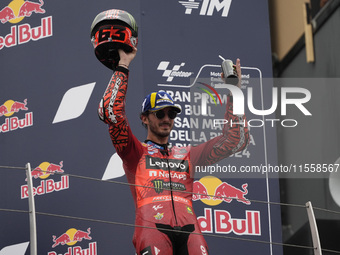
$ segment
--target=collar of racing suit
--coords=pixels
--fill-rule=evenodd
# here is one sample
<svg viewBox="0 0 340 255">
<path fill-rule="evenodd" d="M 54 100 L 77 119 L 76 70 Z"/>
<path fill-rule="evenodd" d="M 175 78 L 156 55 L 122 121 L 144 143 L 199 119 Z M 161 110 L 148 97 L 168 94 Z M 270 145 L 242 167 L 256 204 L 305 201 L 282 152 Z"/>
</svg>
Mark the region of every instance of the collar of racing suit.
<svg viewBox="0 0 340 255">
<path fill-rule="evenodd" d="M 158 149 L 162 150 L 166 150 L 166 151 L 171 147 L 169 143 L 164 144 L 160 144 L 152 141 L 153 140 L 145 140 L 144 143 L 151 145 Z"/>
</svg>

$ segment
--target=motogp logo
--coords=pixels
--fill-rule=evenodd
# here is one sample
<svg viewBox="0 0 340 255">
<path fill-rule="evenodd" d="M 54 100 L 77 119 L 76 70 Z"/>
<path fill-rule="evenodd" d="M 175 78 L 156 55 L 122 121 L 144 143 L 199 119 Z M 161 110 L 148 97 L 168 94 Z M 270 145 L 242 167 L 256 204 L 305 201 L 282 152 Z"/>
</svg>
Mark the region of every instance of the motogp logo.
<svg viewBox="0 0 340 255">
<path fill-rule="evenodd" d="M 165 81 L 169 82 L 173 81 L 174 77 L 182 77 L 186 78 L 191 76 L 194 73 L 192 72 L 187 72 L 178 70 L 186 64 L 183 61 L 181 64 L 172 66 L 172 69 L 168 69 L 170 62 L 168 61 L 161 61 L 157 68 L 157 70 L 163 71 L 162 77 L 166 77 L 168 79 Z"/>
</svg>

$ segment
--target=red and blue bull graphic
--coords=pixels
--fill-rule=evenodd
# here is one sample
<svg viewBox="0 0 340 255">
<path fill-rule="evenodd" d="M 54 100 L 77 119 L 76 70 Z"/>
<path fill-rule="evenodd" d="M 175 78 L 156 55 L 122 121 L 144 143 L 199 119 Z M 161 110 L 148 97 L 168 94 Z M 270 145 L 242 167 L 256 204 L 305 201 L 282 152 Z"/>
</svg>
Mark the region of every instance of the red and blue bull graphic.
<svg viewBox="0 0 340 255">
<path fill-rule="evenodd" d="M 18 110 L 22 110 L 26 111 L 29 109 L 26 107 L 27 103 L 27 99 L 26 99 L 22 102 L 21 102 L 10 100 L 6 101 L 3 105 L 0 106 L 0 117 L 4 115 L 7 116 L 9 116 L 15 112 L 16 113 L 20 111 Z"/>
<path fill-rule="evenodd" d="M 24 17 L 29 17 L 31 16 L 33 12 L 36 13 L 40 13 L 44 15 L 45 11 L 42 7 L 45 3 L 41 0 L 38 3 L 30 1 L 17 0 L 13 0 L 9 5 L 3 8 L 0 12 L 0 20 L 3 25 L 7 22 L 13 23 L 17 23 L 21 21 Z"/>
<path fill-rule="evenodd" d="M 63 254 L 66 255 L 97 255 L 97 242 L 92 242 L 88 244 L 88 248 L 84 248 L 80 246 L 73 246 L 76 244 L 83 241 L 87 240 L 91 241 L 92 240 L 91 233 L 91 228 L 89 228 L 85 231 L 76 229 L 74 228 L 70 228 L 72 229 L 68 229 L 65 233 L 63 233 L 58 236 L 53 235 L 52 238 L 53 243 L 52 248 L 54 248 L 58 246 L 62 246 L 66 245 L 72 247 L 68 247 L 67 252 Z M 47 255 L 60 255 L 54 251 L 50 251 Z"/>
<path fill-rule="evenodd" d="M 193 185 L 193 193 L 192 200 L 195 201 L 200 200 L 204 203 L 208 205 L 214 206 L 219 204 L 223 201 L 227 203 L 231 203 L 234 199 L 235 201 L 248 205 L 252 204 L 246 197 L 248 193 L 248 184 L 246 183 L 243 184 L 241 189 L 235 187 L 227 182 L 223 182 L 219 179 L 212 176 L 202 177 L 199 181 L 195 181 Z"/>
<path fill-rule="evenodd" d="M 33 112 L 28 112 L 27 102 L 27 98 L 22 101 L 15 101 L 10 99 L 5 102 L 1 105 L 0 106 L 0 119 L 1 121 L 1 117 L 5 117 L 5 119 L 0 125 L 0 133 L 5 133 L 28 127 L 33 126 Z M 11 116 L 18 113 L 19 111 L 23 111 L 26 112 L 24 118 L 20 118 L 16 116 L 12 117 Z"/>
<path fill-rule="evenodd" d="M 208 208 L 204 207 L 204 216 L 198 216 L 197 218 L 202 232 L 205 233 L 230 234 L 232 233 L 236 235 L 253 235 L 257 236 L 261 235 L 261 228 L 260 211 L 252 210 L 244 210 L 244 215 L 236 217 L 230 212 L 226 210 L 218 208 Z M 219 178 L 212 176 L 206 176 L 194 182 L 193 187 L 193 192 L 192 201 L 200 201 L 206 205 L 211 206 L 217 206 L 224 202 L 229 204 L 235 201 L 247 206 L 251 205 L 251 202 L 245 197 L 248 193 L 248 183 L 242 184 L 240 189 L 226 182 L 222 182 Z"/>
<path fill-rule="evenodd" d="M 62 169 L 63 165 L 63 161 L 60 161 L 59 164 L 50 163 L 48 162 L 44 162 L 32 170 L 31 174 L 33 179 L 42 179 L 37 187 L 33 187 L 33 196 L 39 195 L 43 195 L 58 191 L 69 189 L 70 186 L 69 181 L 69 176 L 65 175 L 61 175 L 60 181 L 56 181 L 52 179 L 47 179 L 50 175 L 54 175 L 56 173 L 62 174 L 65 171 Z M 21 199 L 29 198 L 28 191 L 28 185 L 21 185 Z"/>
<path fill-rule="evenodd" d="M 41 19 L 41 25 L 36 27 L 31 27 L 31 25 L 27 23 L 11 26 L 10 31 L 7 35 L 0 36 L 0 49 L 7 48 L 15 46 L 26 43 L 30 41 L 36 41 L 45 38 L 53 36 L 52 16 L 48 16 Z M 3 25 L 8 22 L 13 24 L 21 22 L 25 17 L 31 17 L 33 13 L 36 14 L 45 14 L 46 10 L 43 8 L 44 2 L 41 0 L 38 2 L 19 0 L 13 0 L 9 5 L 3 8 L 0 12 L 0 20 Z"/>
<path fill-rule="evenodd" d="M 39 166 L 32 170 L 31 174 L 32 178 L 36 179 L 39 177 L 43 178 L 44 179 L 55 173 L 64 173 L 64 170 L 62 169 L 63 165 L 63 161 L 59 161 L 61 162 L 58 164 L 56 164 L 45 162 L 39 165 Z M 45 170 L 41 168 L 46 168 L 46 170 Z M 27 181 L 27 177 L 26 180 L 24 181 Z"/>
</svg>

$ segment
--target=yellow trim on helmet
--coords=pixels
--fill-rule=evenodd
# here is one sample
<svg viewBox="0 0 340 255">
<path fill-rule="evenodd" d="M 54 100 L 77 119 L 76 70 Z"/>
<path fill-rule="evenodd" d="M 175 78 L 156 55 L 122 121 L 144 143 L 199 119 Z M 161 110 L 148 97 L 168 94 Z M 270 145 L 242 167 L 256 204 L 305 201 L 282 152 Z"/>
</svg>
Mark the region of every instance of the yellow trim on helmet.
<svg viewBox="0 0 340 255">
<path fill-rule="evenodd" d="M 156 98 L 157 92 L 153 92 L 150 97 L 150 102 L 151 108 L 152 110 L 155 106 L 156 102 Z"/>
</svg>

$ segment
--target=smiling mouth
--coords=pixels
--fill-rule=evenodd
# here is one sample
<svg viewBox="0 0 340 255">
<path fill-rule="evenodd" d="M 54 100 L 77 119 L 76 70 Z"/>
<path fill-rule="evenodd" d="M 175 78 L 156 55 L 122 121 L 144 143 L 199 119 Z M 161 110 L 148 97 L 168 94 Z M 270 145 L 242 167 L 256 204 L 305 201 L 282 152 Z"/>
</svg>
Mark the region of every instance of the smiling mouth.
<svg viewBox="0 0 340 255">
<path fill-rule="evenodd" d="M 161 122 L 160 127 L 170 127 L 170 123 L 162 123 Z"/>
</svg>

